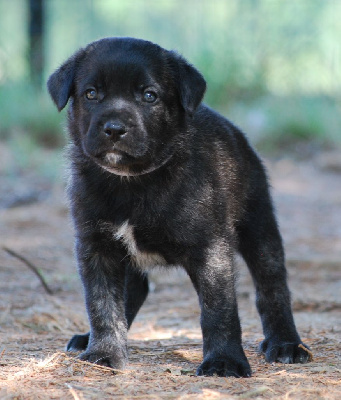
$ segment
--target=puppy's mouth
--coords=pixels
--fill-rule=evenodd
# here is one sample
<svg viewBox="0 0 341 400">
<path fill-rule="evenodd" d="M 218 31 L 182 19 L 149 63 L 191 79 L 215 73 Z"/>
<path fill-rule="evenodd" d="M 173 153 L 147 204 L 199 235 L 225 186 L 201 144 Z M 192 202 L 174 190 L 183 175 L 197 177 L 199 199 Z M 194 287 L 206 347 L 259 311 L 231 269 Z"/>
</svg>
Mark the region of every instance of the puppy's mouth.
<svg viewBox="0 0 341 400">
<path fill-rule="evenodd" d="M 104 167 L 112 168 L 116 169 L 117 168 L 128 168 L 135 165 L 139 165 L 144 164 L 142 160 L 122 150 L 114 149 L 101 154 L 97 159 Z"/>
<path fill-rule="evenodd" d="M 111 173 L 118 175 L 125 176 L 129 176 L 140 175 L 144 169 L 145 162 L 142 159 L 132 155 L 122 150 L 114 148 L 109 150 L 103 151 L 94 155 L 88 154 L 99 166 Z"/>
<path fill-rule="evenodd" d="M 172 154 L 162 160 L 154 163 L 152 162 L 147 162 L 133 156 L 123 151 L 114 149 L 95 156 L 90 156 L 97 164 L 105 170 L 116 175 L 125 176 L 135 176 L 144 175 L 154 171 L 159 168 L 166 164 L 172 158 Z"/>
<path fill-rule="evenodd" d="M 116 165 L 122 162 L 123 158 L 127 158 L 128 154 L 121 151 L 115 150 L 114 151 L 106 153 L 102 159 L 103 162 L 108 165 Z"/>
<path fill-rule="evenodd" d="M 118 167 L 130 166 L 136 164 L 141 164 L 141 160 L 137 157 L 125 151 L 122 150 L 115 147 L 114 148 L 103 151 L 97 154 L 93 157 L 97 163 L 101 164 L 108 167 Z"/>
</svg>

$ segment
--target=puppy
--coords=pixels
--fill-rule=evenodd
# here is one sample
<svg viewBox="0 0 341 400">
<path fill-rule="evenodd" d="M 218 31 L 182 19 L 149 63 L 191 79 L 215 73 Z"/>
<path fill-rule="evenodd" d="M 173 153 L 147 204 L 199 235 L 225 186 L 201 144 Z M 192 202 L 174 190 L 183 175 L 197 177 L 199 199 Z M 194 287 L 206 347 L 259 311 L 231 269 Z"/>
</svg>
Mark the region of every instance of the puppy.
<svg viewBox="0 0 341 400">
<path fill-rule="evenodd" d="M 119 369 L 124 368 L 127 360 L 127 332 L 148 293 L 147 270 L 155 266 L 182 266 L 188 274 L 198 294 L 201 310 L 201 325 L 203 337 L 203 361 L 197 370 L 197 375 L 247 377 L 252 373 L 241 343 L 241 329 L 238 316 L 234 280 L 234 255 L 236 251 L 242 255 L 252 275 L 257 294 L 257 306 L 262 322 L 265 338 L 260 347 L 268 362 L 305 363 L 309 357 L 296 330 L 291 309 L 282 242 L 275 218 L 266 175 L 262 164 L 244 136 L 232 123 L 201 103 L 206 87 L 205 80 L 195 68 L 175 52 L 168 51 L 151 42 L 129 38 L 107 38 L 92 43 L 75 53 L 48 80 L 48 90 L 58 109 L 62 110 L 69 101 L 68 122 L 70 138 L 69 154 L 71 170 L 68 192 L 75 229 L 75 247 L 90 325 L 90 333 L 74 336 L 68 344 L 67 350 L 81 351 L 80 359 Z"/>
</svg>

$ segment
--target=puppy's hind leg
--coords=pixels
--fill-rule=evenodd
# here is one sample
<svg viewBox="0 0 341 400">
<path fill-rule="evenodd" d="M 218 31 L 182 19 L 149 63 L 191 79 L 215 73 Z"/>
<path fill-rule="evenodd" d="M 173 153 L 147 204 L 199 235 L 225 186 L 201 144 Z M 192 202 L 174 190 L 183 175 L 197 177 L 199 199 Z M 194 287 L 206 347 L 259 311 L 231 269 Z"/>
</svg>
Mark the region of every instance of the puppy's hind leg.
<svg viewBox="0 0 341 400">
<path fill-rule="evenodd" d="M 128 330 L 142 305 L 147 297 L 149 290 L 148 277 L 147 273 L 143 273 L 136 268 L 128 264 L 126 268 L 125 283 L 125 314 L 127 322 Z"/>
<path fill-rule="evenodd" d="M 252 197 L 247 215 L 238 227 L 239 241 L 239 251 L 245 260 L 250 271 L 256 288 L 256 305 L 261 318 L 265 339 L 260 346 L 260 350 L 265 353 L 265 357 L 268 362 L 297 363 L 304 363 L 310 360 L 311 356 L 305 349 L 296 329 L 291 308 L 290 293 L 287 284 L 287 278 L 282 241 L 274 214 L 270 198 L 265 189 L 258 198 Z"/>
<path fill-rule="evenodd" d="M 88 345 L 90 332 L 89 332 L 85 334 L 78 334 L 73 336 L 68 343 L 66 347 L 66 350 L 69 351 L 85 351 Z"/>
</svg>

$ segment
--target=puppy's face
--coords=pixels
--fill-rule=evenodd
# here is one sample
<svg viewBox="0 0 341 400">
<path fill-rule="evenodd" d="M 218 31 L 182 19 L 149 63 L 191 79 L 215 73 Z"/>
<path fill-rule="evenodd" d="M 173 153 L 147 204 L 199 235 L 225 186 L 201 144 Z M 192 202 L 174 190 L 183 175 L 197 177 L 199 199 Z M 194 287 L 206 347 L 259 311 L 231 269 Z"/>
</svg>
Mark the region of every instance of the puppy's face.
<svg viewBox="0 0 341 400">
<path fill-rule="evenodd" d="M 179 144 L 178 136 L 186 132 L 186 118 L 194 113 L 202 98 L 205 90 L 205 82 L 200 73 L 175 53 L 167 51 L 150 42 L 127 38 L 108 38 L 93 43 L 76 53 L 51 76 L 48 83 L 49 92 L 60 111 L 71 96 L 72 100 L 69 112 L 70 132 L 74 143 L 78 145 L 85 155 L 110 172 L 121 175 L 136 175 L 148 173 L 164 164 L 171 158 Z"/>
</svg>

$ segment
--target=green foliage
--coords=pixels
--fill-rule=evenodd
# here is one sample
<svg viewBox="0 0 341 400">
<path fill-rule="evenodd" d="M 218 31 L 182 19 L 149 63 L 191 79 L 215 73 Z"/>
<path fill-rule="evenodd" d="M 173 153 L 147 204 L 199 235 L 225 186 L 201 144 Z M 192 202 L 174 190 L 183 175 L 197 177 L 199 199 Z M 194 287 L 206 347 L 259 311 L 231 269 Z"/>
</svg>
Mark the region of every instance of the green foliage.
<svg viewBox="0 0 341 400">
<path fill-rule="evenodd" d="M 63 165 L 62 149 L 47 149 L 41 146 L 41 143 L 37 142 L 33 137 L 28 135 L 27 132 L 17 132 L 7 139 L 7 146 L 11 155 L 9 161 L 3 171 L 7 176 L 14 177 L 20 175 L 23 171 L 27 174 L 28 171 L 33 171 L 42 177 L 47 179 L 51 182 L 61 180 Z"/>
<path fill-rule="evenodd" d="M 251 103 L 238 103 L 234 104 L 230 107 L 228 116 L 238 124 L 245 132 L 250 133 L 251 138 L 262 150 L 269 151 L 276 149 L 282 149 L 291 148 L 295 143 L 309 140 L 320 146 L 329 145 L 341 146 L 341 104 L 333 99 L 326 97 L 280 96 L 274 96 L 268 95 L 257 99 Z"/>
<path fill-rule="evenodd" d="M 1 114 L 0 139 L 7 139 L 17 135 L 24 136 L 28 136 L 34 141 L 48 147 L 56 147 L 62 145 L 65 141 L 63 133 L 62 124 L 63 117 L 59 115 L 50 98 L 47 93 L 37 90 L 27 83 L 17 82 L 0 87 L 0 106 Z"/>
<path fill-rule="evenodd" d="M 298 140 L 316 140 L 320 142 L 340 142 L 341 110 L 341 54 L 340 47 L 341 27 L 339 20 L 341 13 L 341 1 L 311 0 L 290 1 L 278 0 L 191 0 L 131 1 L 113 0 L 49 0 L 46 4 L 46 66 L 45 78 L 80 46 L 104 36 L 132 36 L 154 41 L 166 48 L 178 50 L 202 72 L 208 84 L 205 102 L 224 113 L 244 129 L 253 141 L 271 145 L 284 146 L 286 142 Z M 0 0 L 0 23 L 2 31 L 0 38 L 0 139 L 28 136 L 32 142 L 50 147 L 61 146 L 65 141 L 62 123 L 66 114 L 59 115 L 45 91 L 41 93 L 28 83 L 27 42 L 27 0 Z"/>
<path fill-rule="evenodd" d="M 335 141 L 341 143 L 341 119 L 340 106 L 330 99 L 326 98 L 296 97 L 280 98 L 268 99 L 264 102 L 263 109 L 268 118 L 268 125 L 265 133 L 271 138 L 280 143 L 281 139 L 284 143 L 296 140 L 315 140 L 324 143 Z"/>
</svg>

